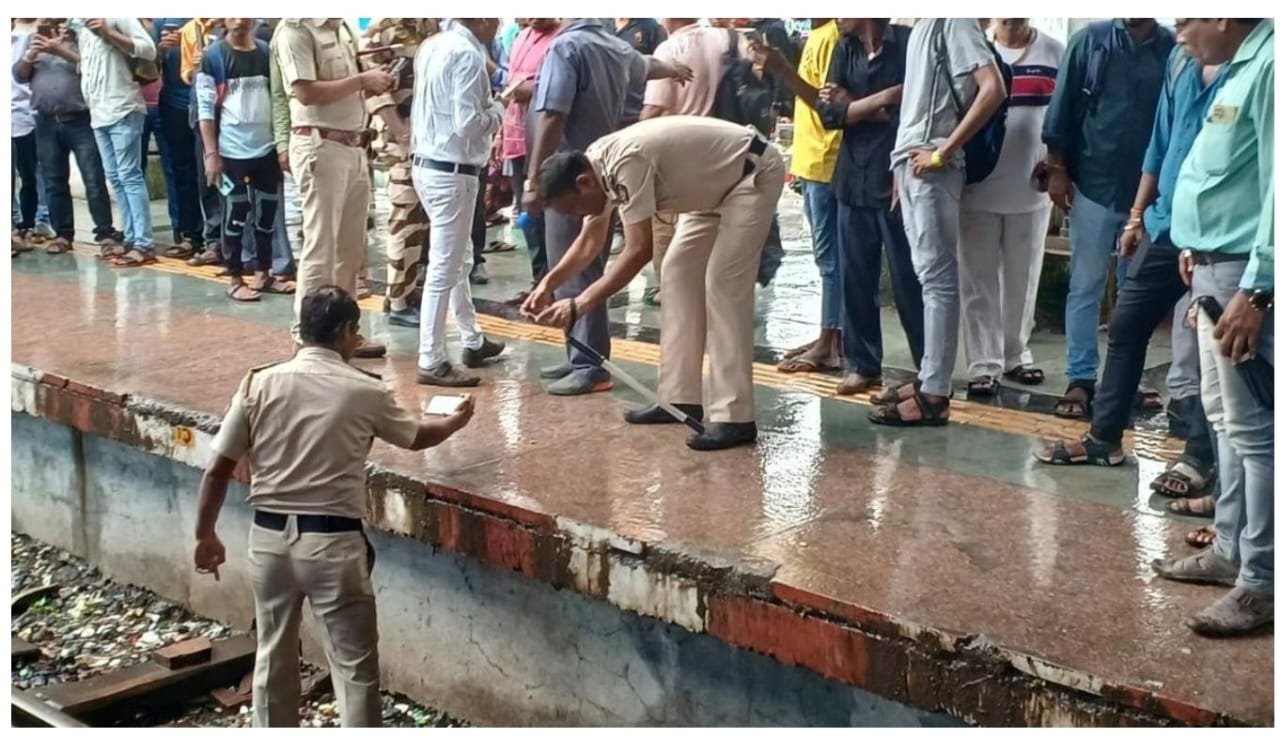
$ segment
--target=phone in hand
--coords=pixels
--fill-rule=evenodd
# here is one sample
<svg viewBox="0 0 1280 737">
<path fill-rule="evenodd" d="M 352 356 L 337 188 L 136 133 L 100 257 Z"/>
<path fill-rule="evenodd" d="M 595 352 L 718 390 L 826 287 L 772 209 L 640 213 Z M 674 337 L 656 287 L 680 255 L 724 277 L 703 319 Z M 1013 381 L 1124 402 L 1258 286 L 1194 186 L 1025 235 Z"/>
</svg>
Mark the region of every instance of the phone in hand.
<svg viewBox="0 0 1280 737">
<path fill-rule="evenodd" d="M 455 413 L 467 399 L 466 395 L 433 395 L 424 408 L 424 414 L 431 416 L 448 416 Z"/>
<path fill-rule="evenodd" d="M 51 39 L 56 39 L 58 35 L 56 26 L 52 24 L 39 24 L 36 30 L 37 34 L 43 37 Z"/>
<path fill-rule="evenodd" d="M 235 185 L 233 181 L 224 173 L 219 180 L 218 191 L 224 196 L 229 196 L 234 189 Z"/>
</svg>

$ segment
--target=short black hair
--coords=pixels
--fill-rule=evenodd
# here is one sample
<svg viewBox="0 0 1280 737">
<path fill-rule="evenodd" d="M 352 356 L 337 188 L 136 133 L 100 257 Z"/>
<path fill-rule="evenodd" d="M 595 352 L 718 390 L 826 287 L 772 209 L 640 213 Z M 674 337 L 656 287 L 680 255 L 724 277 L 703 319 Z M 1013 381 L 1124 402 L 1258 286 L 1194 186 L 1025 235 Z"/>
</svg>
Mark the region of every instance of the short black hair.
<svg viewBox="0 0 1280 737">
<path fill-rule="evenodd" d="M 538 173 L 537 184 L 539 194 L 543 200 L 553 200 L 576 192 L 578 176 L 593 169 L 589 160 L 580 150 L 556 154 L 545 160 Z"/>
<path fill-rule="evenodd" d="M 313 290 L 303 298 L 300 311 L 300 337 L 306 343 L 329 346 L 335 343 L 341 330 L 347 325 L 360 323 L 360 309 L 354 297 L 339 286 L 327 285 Z"/>
</svg>

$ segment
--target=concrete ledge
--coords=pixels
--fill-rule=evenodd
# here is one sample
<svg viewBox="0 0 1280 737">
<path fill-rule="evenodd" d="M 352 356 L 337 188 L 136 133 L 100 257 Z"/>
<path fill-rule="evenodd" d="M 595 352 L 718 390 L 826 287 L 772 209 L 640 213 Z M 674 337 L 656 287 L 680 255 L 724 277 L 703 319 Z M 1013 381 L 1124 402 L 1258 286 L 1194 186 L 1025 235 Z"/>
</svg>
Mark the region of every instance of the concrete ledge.
<svg viewBox="0 0 1280 737">
<path fill-rule="evenodd" d="M 508 504 L 431 479 L 413 478 L 372 464 L 369 469 L 369 524 L 380 530 L 566 591 L 608 603 L 622 611 L 650 617 L 807 670 L 833 682 L 848 685 L 926 712 L 940 712 L 982 726 L 1240 725 L 1247 721 L 1127 684 L 1114 683 L 993 644 L 976 635 L 930 628 L 774 582 L 774 564 L 757 560 L 721 560 L 635 541 L 589 525 Z M 135 396 L 126 396 L 33 368 L 12 366 L 11 410 L 129 446 L 192 468 L 204 467 L 219 418 Z M 394 647 L 395 633 L 383 632 L 384 647 Z M 248 482 L 246 467 L 236 469 L 239 481 Z"/>
</svg>

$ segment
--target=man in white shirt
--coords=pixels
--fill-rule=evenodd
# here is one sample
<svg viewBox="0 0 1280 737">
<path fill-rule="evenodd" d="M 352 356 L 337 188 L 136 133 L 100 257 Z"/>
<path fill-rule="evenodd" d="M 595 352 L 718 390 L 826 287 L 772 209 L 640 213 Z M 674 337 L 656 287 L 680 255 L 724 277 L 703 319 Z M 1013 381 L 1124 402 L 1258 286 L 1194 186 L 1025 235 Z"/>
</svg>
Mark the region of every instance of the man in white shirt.
<svg viewBox="0 0 1280 737">
<path fill-rule="evenodd" d="M 1001 375 L 1020 384 L 1039 384 L 1045 378 L 1042 371 L 1033 367 L 1029 342 L 1051 208 L 1048 193 L 1037 189 L 1032 180 L 1047 152 L 1040 135 L 1064 50 L 1063 43 L 1034 29 L 1026 19 L 995 19 L 993 43 L 997 52 L 1013 70 L 1013 87 L 1010 91 L 1005 136 L 996 167 L 984 180 L 966 186 L 961 197 L 959 263 L 962 331 L 969 365 L 968 397 L 987 397 L 996 395 Z"/>
<path fill-rule="evenodd" d="M 480 378 L 459 371 L 449 362 L 445 344 L 446 310 L 450 305 L 462 337 L 464 366 L 475 368 L 501 353 L 505 345 L 486 339 L 477 326 L 468 276 L 474 261 L 470 240 L 481 169 L 489 159 L 492 137 L 502 123 L 503 105 L 492 97 L 485 48 L 495 37 L 499 20 L 492 18 L 457 19 L 452 28 L 422 47 L 415 60 L 412 120 L 413 183 L 431 224 L 428 265 L 422 299 L 418 383 L 452 387 L 478 386 Z"/>
<path fill-rule="evenodd" d="M 156 47 L 149 33 L 136 18 L 89 18 L 72 20 L 69 25 L 76 34 L 79 46 L 82 92 L 89 105 L 90 119 L 101 155 L 105 175 L 114 190 L 122 215 L 127 250 L 112 262 L 119 266 L 140 266 L 155 262 L 150 211 L 150 202 L 141 160 L 141 140 L 146 114 L 146 105 L 133 69 L 134 64 L 140 61 L 155 62 Z"/>
</svg>

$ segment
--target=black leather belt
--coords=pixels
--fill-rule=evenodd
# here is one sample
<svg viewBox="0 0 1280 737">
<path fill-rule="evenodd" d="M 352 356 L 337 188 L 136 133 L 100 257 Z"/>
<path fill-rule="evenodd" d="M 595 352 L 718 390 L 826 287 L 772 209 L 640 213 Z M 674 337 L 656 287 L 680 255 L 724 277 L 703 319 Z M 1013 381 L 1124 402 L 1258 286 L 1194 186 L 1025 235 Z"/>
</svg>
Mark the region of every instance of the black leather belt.
<svg viewBox="0 0 1280 737">
<path fill-rule="evenodd" d="M 1191 250 L 1192 260 L 1196 265 L 1205 266 L 1221 263 L 1247 261 L 1250 257 L 1250 253 L 1225 253 L 1209 251 L 1199 251 Z"/>
<path fill-rule="evenodd" d="M 414 155 L 413 160 L 415 165 L 434 170 L 451 173 L 455 173 L 470 176 L 477 176 L 479 172 L 479 167 L 474 165 L 458 164 L 434 160 L 418 155 Z"/>
<path fill-rule="evenodd" d="M 328 515 L 285 515 L 272 512 L 257 510 L 254 515 L 254 524 L 262 528 L 278 531 L 285 530 L 289 516 L 295 517 L 297 521 L 297 528 L 299 533 L 336 533 L 358 531 L 363 531 L 363 525 L 362 520 Z"/>
<path fill-rule="evenodd" d="M 89 119 L 90 115 L 89 111 L 79 111 L 68 113 L 40 113 L 42 118 L 62 124 Z"/>
<path fill-rule="evenodd" d="M 755 136 L 751 141 L 748 148 L 747 158 L 744 164 L 743 173 L 744 178 L 753 173 L 756 167 L 754 162 L 750 157 L 754 156 L 757 157 L 763 155 L 768 148 L 768 142 L 759 136 Z"/>
</svg>

